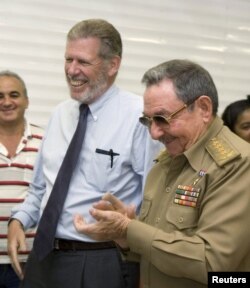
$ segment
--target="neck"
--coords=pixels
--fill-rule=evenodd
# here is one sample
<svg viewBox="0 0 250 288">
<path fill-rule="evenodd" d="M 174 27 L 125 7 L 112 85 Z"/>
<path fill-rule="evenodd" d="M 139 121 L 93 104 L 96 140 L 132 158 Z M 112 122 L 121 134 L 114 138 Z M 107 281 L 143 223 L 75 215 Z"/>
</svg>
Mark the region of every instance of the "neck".
<svg viewBox="0 0 250 288">
<path fill-rule="evenodd" d="M 9 136 L 20 135 L 22 136 L 24 132 L 25 124 L 25 120 L 23 119 L 24 120 L 17 122 L 19 123 L 7 123 L 0 125 L 0 136 Z"/>
</svg>

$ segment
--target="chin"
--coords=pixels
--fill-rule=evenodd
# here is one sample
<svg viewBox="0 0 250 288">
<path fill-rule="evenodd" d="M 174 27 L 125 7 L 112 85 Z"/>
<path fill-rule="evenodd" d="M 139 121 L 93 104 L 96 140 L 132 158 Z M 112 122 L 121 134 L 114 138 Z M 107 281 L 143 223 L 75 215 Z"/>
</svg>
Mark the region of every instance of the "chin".
<svg viewBox="0 0 250 288">
<path fill-rule="evenodd" d="M 78 95 L 71 93 L 71 98 L 78 101 L 81 101 L 81 95 Z"/>
<path fill-rule="evenodd" d="M 71 94 L 71 98 L 78 101 L 83 102 L 88 98 L 81 93 L 76 93 L 72 92 Z"/>
</svg>

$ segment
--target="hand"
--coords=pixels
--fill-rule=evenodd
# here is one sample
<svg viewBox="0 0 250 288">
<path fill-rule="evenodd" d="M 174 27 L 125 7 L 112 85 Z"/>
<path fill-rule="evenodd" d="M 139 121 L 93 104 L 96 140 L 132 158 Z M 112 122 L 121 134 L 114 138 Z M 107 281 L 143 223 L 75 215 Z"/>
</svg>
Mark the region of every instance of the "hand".
<svg viewBox="0 0 250 288">
<path fill-rule="evenodd" d="M 111 211 L 115 211 L 127 216 L 128 217 L 133 220 L 136 216 L 136 209 L 135 205 L 132 204 L 127 206 L 121 201 L 109 192 L 103 195 L 102 200 L 101 200 L 93 205 L 93 207 L 99 210 Z"/>
<path fill-rule="evenodd" d="M 116 241 L 123 240 L 123 242 L 126 238 L 127 227 L 131 219 L 124 215 L 119 212 L 113 211 L 104 211 L 96 209 L 90 209 L 90 215 L 98 221 L 94 223 L 88 224 L 81 215 L 77 214 L 74 218 L 74 224 L 76 229 L 79 233 L 83 233 L 87 235 L 96 240 L 112 240 Z"/>
<path fill-rule="evenodd" d="M 13 219 L 10 223 L 8 229 L 8 253 L 11 259 L 13 268 L 20 279 L 23 279 L 23 272 L 20 263 L 18 259 L 18 251 L 26 251 L 27 249 L 25 241 L 25 234 L 21 223 L 17 220 Z"/>
</svg>

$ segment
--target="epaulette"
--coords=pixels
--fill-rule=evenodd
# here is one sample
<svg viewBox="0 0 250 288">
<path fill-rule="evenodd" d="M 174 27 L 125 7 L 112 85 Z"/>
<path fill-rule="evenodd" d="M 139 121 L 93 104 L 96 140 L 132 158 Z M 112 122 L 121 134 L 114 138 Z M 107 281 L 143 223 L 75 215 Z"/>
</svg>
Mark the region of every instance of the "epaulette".
<svg viewBox="0 0 250 288">
<path fill-rule="evenodd" d="M 238 151 L 231 145 L 223 139 L 218 137 L 215 137 L 210 140 L 206 146 L 206 149 L 211 156 L 217 164 L 217 165 L 221 167 L 222 166 L 236 158 L 240 156 L 240 152 Z"/>
</svg>

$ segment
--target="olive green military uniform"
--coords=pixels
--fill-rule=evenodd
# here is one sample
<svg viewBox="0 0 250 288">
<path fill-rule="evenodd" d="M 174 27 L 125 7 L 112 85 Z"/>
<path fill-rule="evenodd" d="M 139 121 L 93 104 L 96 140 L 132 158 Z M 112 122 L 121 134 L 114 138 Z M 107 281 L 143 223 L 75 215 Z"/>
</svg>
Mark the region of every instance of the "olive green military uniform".
<svg viewBox="0 0 250 288">
<path fill-rule="evenodd" d="M 207 271 L 250 271 L 250 231 L 249 227 L 250 219 L 250 144 L 241 139 L 223 126 L 222 122 L 217 116 L 206 132 L 190 149 L 180 156 L 172 158 L 165 152 L 159 157 L 158 161 L 149 174 L 145 188 L 144 198 L 140 214 L 140 221 L 132 220 L 128 227 L 128 242 L 132 252 L 135 252 L 141 256 L 141 265 L 142 281 L 145 288 L 199 288 L 207 286 Z"/>
</svg>

